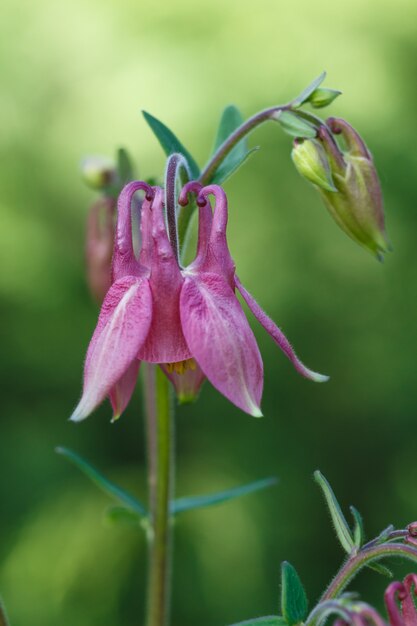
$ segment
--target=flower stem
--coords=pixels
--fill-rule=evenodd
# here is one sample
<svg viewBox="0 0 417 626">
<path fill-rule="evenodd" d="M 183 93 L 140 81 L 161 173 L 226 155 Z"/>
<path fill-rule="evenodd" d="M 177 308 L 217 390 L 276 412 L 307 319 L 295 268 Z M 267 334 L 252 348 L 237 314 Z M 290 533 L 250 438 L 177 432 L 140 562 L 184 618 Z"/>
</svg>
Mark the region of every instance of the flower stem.
<svg viewBox="0 0 417 626">
<path fill-rule="evenodd" d="M 5 609 L 0 598 L 0 626 L 9 626 L 9 623 L 6 614 Z"/>
<path fill-rule="evenodd" d="M 170 516 L 170 502 L 173 494 L 174 480 L 174 465 L 173 461 L 174 433 L 173 406 L 171 400 L 171 392 L 168 380 L 160 369 L 156 365 L 146 364 L 146 399 L 148 458 L 149 507 L 150 514 L 148 538 L 149 544 L 149 560 L 146 626 L 167 626 L 169 622 L 170 600 L 170 588 L 172 549 L 172 542 Z"/>
<path fill-rule="evenodd" d="M 290 108 L 290 105 L 278 105 L 264 110 L 257 113 L 247 120 L 240 126 L 221 144 L 208 163 L 200 175 L 199 181 L 204 185 L 210 183 L 214 174 L 226 157 L 235 146 L 242 139 L 258 126 L 263 123 L 269 120 L 273 120 L 275 115 L 279 112 Z"/>
</svg>

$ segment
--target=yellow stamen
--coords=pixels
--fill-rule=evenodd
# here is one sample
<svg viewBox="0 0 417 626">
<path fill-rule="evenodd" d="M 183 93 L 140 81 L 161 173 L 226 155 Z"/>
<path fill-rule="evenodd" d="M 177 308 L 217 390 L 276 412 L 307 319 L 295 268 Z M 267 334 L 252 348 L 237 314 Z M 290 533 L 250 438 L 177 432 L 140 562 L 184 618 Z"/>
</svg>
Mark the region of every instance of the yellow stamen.
<svg viewBox="0 0 417 626">
<path fill-rule="evenodd" d="M 189 369 L 195 371 L 197 366 L 196 361 L 192 358 L 186 360 L 172 363 L 168 363 L 165 365 L 167 372 L 171 374 L 175 371 L 176 374 L 182 375 Z"/>
</svg>

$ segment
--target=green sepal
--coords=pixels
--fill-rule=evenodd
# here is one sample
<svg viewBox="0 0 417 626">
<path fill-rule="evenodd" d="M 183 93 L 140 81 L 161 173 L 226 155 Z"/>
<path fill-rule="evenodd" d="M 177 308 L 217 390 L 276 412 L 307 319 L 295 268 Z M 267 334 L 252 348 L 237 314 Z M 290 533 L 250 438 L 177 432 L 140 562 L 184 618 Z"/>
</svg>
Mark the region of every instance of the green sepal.
<svg viewBox="0 0 417 626">
<path fill-rule="evenodd" d="M 54 450 L 71 462 L 105 493 L 116 500 L 129 509 L 141 516 L 145 516 L 147 513 L 145 506 L 133 496 L 109 480 L 104 476 L 94 467 L 88 462 L 74 452 L 64 447 L 58 447 Z"/>
<path fill-rule="evenodd" d="M 365 540 L 364 526 L 362 516 L 354 506 L 350 506 L 350 510 L 354 519 L 354 526 L 353 535 L 355 546 L 359 549 L 363 544 Z"/>
<path fill-rule="evenodd" d="M 295 99 L 291 101 L 291 107 L 295 108 L 300 106 L 307 101 L 313 92 L 317 90 L 318 87 L 322 84 L 326 77 L 326 72 L 324 71 L 303 90 Z"/>
<path fill-rule="evenodd" d="M 117 152 L 117 169 L 118 181 L 122 187 L 133 180 L 134 180 L 135 176 L 133 164 L 131 159 L 126 149 L 120 147 Z"/>
<path fill-rule="evenodd" d="M 287 624 L 286 620 L 280 616 L 267 616 L 246 620 L 245 621 L 233 624 L 232 626 L 286 626 Z"/>
<path fill-rule="evenodd" d="M 289 562 L 283 561 L 281 568 L 281 610 L 286 621 L 289 626 L 293 626 L 302 622 L 306 618 L 308 609 L 308 600 L 304 588 L 298 575 L 294 567 Z"/>
<path fill-rule="evenodd" d="M 378 562 L 374 562 L 370 564 L 368 564 L 368 568 L 374 571 L 391 579 L 393 578 L 393 574 L 391 570 L 387 567 Z"/>
<path fill-rule="evenodd" d="M 254 147 L 243 154 L 239 157 L 229 162 L 227 157 L 223 162 L 221 166 L 217 169 L 212 177 L 211 182 L 217 184 L 222 184 L 234 174 L 253 154 L 259 150 L 259 147 Z"/>
<path fill-rule="evenodd" d="M 386 542 L 389 538 L 390 535 L 395 529 L 394 525 L 391 524 L 386 528 L 376 537 L 375 542 L 376 545 Z"/>
<path fill-rule="evenodd" d="M 171 502 L 170 510 L 173 515 L 187 511 L 208 507 L 223 503 L 228 501 L 269 487 L 274 485 L 278 482 L 276 477 L 271 477 L 249 483 L 238 487 L 208 495 L 194 496 L 179 498 Z"/>
<path fill-rule="evenodd" d="M 10 623 L 8 619 L 4 605 L 1 599 L 0 600 L 0 626 L 10 626 Z"/>
<path fill-rule="evenodd" d="M 277 112 L 274 118 L 278 121 L 286 133 L 293 137 L 300 138 L 308 138 L 312 139 L 316 137 L 317 133 L 317 128 L 311 123 L 301 117 L 295 112 L 287 110 Z"/>
<path fill-rule="evenodd" d="M 325 477 L 317 470 L 314 474 L 314 478 L 322 490 L 325 497 L 337 536 L 342 546 L 349 555 L 355 547 L 355 543 L 350 529 L 339 504 L 333 491 Z"/>
<path fill-rule="evenodd" d="M 311 105 L 312 107 L 317 109 L 326 107 L 330 105 L 342 92 L 341 91 L 327 88 L 316 88 L 310 95 L 305 102 Z"/>
<path fill-rule="evenodd" d="M 174 153 L 179 153 L 183 155 L 187 162 L 193 179 L 198 179 L 200 172 L 200 170 L 195 160 L 188 151 L 169 128 L 155 117 L 143 110 L 143 115 L 146 121 L 154 133 L 167 156 L 169 156 Z"/>
<path fill-rule="evenodd" d="M 143 517 L 136 512 L 129 508 L 118 506 L 112 506 L 106 510 L 104 515 L 105 521 L 113 525 L 120 524 L 138 526 L 141 524 Z"/>
</svg>

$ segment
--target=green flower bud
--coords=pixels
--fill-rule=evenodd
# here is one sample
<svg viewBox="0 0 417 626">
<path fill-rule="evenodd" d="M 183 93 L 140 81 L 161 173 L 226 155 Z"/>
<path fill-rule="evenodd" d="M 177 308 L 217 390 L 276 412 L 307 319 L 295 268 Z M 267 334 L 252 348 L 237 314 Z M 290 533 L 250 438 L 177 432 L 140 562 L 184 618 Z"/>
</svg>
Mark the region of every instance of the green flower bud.
<svg viewBox="0 0 417 626">
<path fill-rule="evenodd" d="M 340 119 L 330 118 L 327 122 L 328 128 L 322 127 L 319 132 L 319 139 L 326 153 L 330 166 L 332 177 L 337 193 L 321 188 L 319 190 L 329 211 L 337 223 L 351 238 L 381 259 L 386 252 L 390 250 L 390 246 L 385 230 L 382 194 L 380 184 L 372 156 L 359 134 L 346 122 Z M 347 151 L 342 152 L 339 148 L 333 135 L 342 134 Z"/>
<path fill-rule="evenodd" d="M 323 108 L 329 105 L 340 95 L 341 95 L 341 91 L 336 90 L 327 88 L 322 88 L 320 87 L 315 89 L 306 101 L 314 108 Z"/>
<path fill-rule="evenodd" d="M 333 192 L 337 191 L 333 183 L 330 165 L 323 147 L 319 141 L 308 139 L 304 140 L 296 139 L 294 145 L 291 155 L 295 166 L 298 172 L 309 181 L 320 188 L 329 192 Z"/>
<path fill-rule="evenodd" d="M 91 188 L 99 191 L 105 189 L 114 181 L 116 173 L 114 161 L 101 156 L 90 156 L 83 160 L 81 167 L 82 177 L 86 184 Z"/>
</svg>

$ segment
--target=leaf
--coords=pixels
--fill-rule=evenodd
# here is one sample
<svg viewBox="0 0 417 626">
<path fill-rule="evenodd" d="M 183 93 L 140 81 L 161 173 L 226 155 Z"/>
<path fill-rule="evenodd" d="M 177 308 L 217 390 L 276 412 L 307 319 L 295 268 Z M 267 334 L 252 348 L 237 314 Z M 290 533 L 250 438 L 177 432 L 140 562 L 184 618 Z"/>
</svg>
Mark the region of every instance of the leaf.
<svg viewBox="0 0 417 626">
<path fill-rule="evenodd" d="M 147 514 L 146 509 L 142 503 L 129 493 L 125 491 L 102 475 L 98 470 L 77 454 L 70 450 L 63 447 L 59 447 L 54 450 L 70 461 L 94 483 L 108 495 L 114 498 L 131 510 L 142 516 Z"/>
<path fill-rule="evenodd" d="M 380 533 L 375 540 L 375 542 L 377 545 L 381 543 L 383 543 L 388 540 L 390 535 L 395 529 L 394 525 L 391 524 Z"/>
<path fill-rule="evenodd" d="M 216 170 L 211 180 L 212 183 L 221 184 L 225 182 L 233 174 L 256 152 L 258 151 L 259 147 L 254 147 L 248 151 L 243 154 L 240 158 L 230 161 L 226 158 L 223 162 L 221 166 Z"/>
<path fill-rule="evenodd" d="M 143 111 L 144 117 L 151 129 L 154 133 L 167 156 L 169 156 L 174 153 L 179 153 L 184 156 L 188 163 L 193 180 L 199 178 L 200 171 L 196 162 L 191 155 L 170 129 L 156 118 L 145 111 Z"/>
<path fill-rule="evenodd" d="M 9 626 L 9 622 L 7 616 L 5 608 L 0 598 L 0 626 Z"/>
<path fill-rule="evenodd" d="M 260 617 L 233 624 L 232 626 L 286 626 L 286 622 L 284 618 L 280 616 L 267 616 L 263 617 Z"/>
<path fill-rule="evenodd" d="M 295 112 L 287 110 L 284 110 L 276 114 L 275 119 L 279 122 L 286 133 L 297 138 L 315 138 L 317 134 L 317 129 L 313 124 L 302 118 Z"/>
<path fill-rule="evenodd" d="M 326 72 L 324 71 L 303 90 L 295 99 L 291 101 L 291 106 L 295 108 L 302 105 L 309 97 L 322 83 L 326 77 Z"/>
<path fill-rule="evenodd" d="M 300 579 L 294 567 L 289 562 L 283 561 L 281 568 L 281 607 L 283 615 L 287 623 L 291 626 L 298 624 L 304 620 L 307 615 L 308 603 L 305 591 Z"/>
<path fill-rule="evenodd" d="M 117 169 L 119 182 L 123 186 L 134 179 L 134 170 L 132 162 L 130 157 L 128 153 L 124 148 L 120 148 L 117 153 Z"/>
<path fill-rule="evenodd" d="M 171 514 L 176 514 L 195 509 L 203 508 L 216 505 L 269 487 L 277 483 L 277 478 L 271 477 L 263 479 L 241 486 L 209 495 L 195 496 L 186 497 L 177 499 L 171 502 Z"/>
<path fill-rule="evenodd" d="M 210 181 L 211 183 L 221 184 L 227 180 L 251 155 L 257 148 L 250 150 L 247 147 L 247 139 L 246 137 L 239 141 L 219 165 L 217 169 L 214 173 Z M 230 105 L 223 110 L 217 133 L 213 152 L 215 153 L 217 150 L 243 122 L 243 117 L 238 108 L 233 105 Z"/>
<path fill-rule="evenodd" d="M 350 510 L 354 519 L 354 529 L 353 534 L 355 545 L 358 549 L 363 545 L 365 538 L 363 522 L 362 516 L 354 506 L 350 506 Z"/>
<path fill-rule="evenodd" d="M 142 516 L 137 513 L 129 508 L 115 506 L 107 509 L 105 513 L 105 520 L 113 524 L 124 524 L 138 526 L 141 522 Z"/>
<path fill-rule="evenodd" d="M 337 535 L 342 546 L 349 555 L 355 546 L 350 528 L 349 527 L 334 493 L 325 477 L 321 473 L 319 470 L 314 473 L 314 478 L 321 488 L 325 497 Z"/>
<path fill-rule="evenodd" d="M 380 563 L 376 562 L 372 562 L 374 563 L 368 564 L 368 568 L 375 571 L 376 572 L 389 578 L 393 578 L 393 574 L 390 569 Z"/>
</svg>

